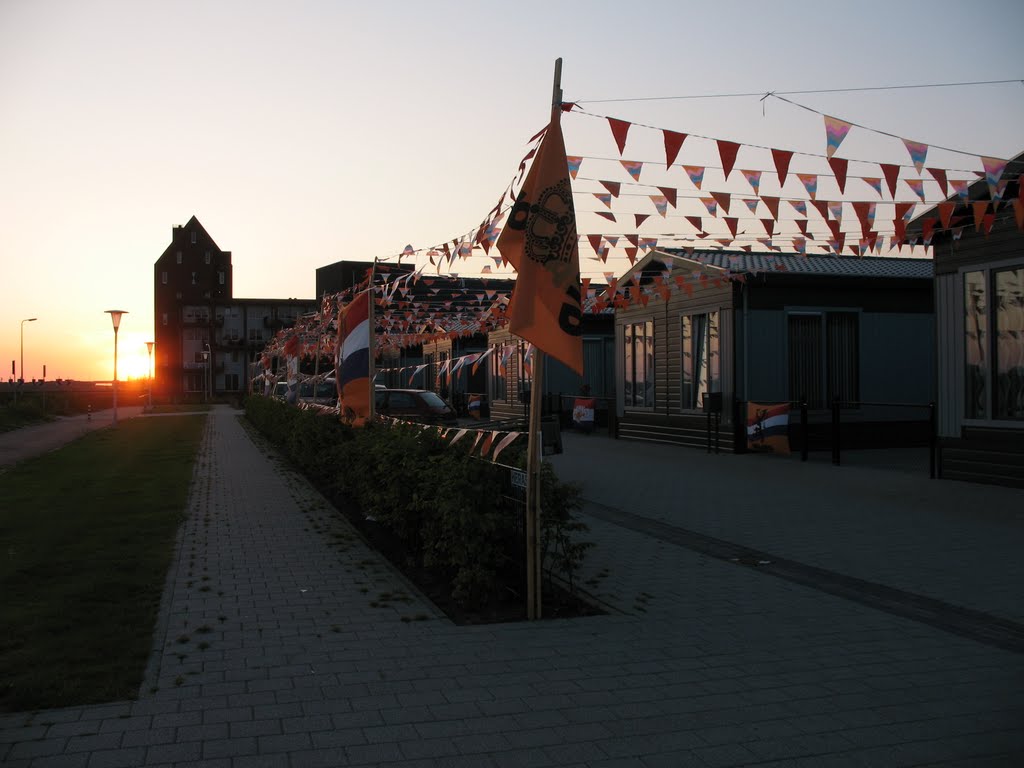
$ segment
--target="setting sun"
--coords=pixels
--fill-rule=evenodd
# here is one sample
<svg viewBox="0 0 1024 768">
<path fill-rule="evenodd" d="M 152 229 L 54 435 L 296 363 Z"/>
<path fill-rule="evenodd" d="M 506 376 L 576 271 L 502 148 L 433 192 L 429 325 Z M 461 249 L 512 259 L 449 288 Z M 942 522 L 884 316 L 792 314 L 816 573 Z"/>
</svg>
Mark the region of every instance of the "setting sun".
<svg viewBox="0 0 1024 768">
<path fill-rule="evenodd" d="M 144 379 L 149 376 L 150 368 L 150 359 L 145 342 L 150 338 L 143 333 L 124 334 L 119 340 L 118 347 L 118 376 L 119 380 L 136 379 Z"/>
</svg>

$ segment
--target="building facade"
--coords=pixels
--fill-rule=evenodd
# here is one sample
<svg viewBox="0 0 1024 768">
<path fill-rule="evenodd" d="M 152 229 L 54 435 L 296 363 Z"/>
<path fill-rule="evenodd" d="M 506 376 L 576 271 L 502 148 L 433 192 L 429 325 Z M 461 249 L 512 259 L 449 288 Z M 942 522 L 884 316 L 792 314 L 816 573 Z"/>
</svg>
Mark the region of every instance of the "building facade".
<svg viewBox="0 0 1024 768">
<path fill-rule="evenodd" d="M 237 299 L 233 297 L 231 252 L 220 249 L 194 215 L 187 224 L 174 227 L 170 244 L 154 265 L 154 397 L 169 402 L 241 395 L 248 391 L 252 363 L 277 331 L 294 324 L 300 315 L 317 311 L 317 301 L 296 299 Z"/>
</svg>

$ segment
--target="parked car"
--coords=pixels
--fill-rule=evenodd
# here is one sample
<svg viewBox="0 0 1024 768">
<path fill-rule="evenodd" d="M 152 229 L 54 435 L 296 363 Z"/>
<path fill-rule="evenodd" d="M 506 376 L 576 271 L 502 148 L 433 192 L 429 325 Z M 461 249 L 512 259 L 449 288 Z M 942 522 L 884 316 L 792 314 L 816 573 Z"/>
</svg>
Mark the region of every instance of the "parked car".
<svg viewBox="0 0 1024 768">
<path fill-rule="evenodd" d="M 337 405 L 338 395 L 335 379 L 328 377 L 321 381 L 314 384 L 314 382 L 309 380 L 302 382 L 299 389 L 299 401 L 302 402 L 328 406 L 333 406 Z"/>
<path fill-rule="evenodd" d="M 375 394 L 375 407 L 378 414 L 405 420 L 429 424 L 437 424 L 447 426 L 457 426 L 456 412 L 449 404 L 434 392 L 426 390 L 404 389 L 376 389 Z"/>
</svg>

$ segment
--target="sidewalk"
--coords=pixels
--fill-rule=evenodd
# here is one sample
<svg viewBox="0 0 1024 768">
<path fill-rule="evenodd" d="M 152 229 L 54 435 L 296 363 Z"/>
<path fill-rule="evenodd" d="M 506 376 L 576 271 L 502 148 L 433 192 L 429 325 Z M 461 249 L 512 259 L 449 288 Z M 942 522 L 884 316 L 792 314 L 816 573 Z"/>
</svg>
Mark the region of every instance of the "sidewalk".
<svg viewBox="0 0 1024 768">
<path fill-rule="evenodd" d="M 6 432 L 0 434 L 0 470 L 27 458 L 31 458 L 56 449 L 91 431 L 113 425 L 113 408 L 88 414 L 83 414 L 67 417 L 60 417 L 53 421 Z M 139 406 L 118 407 L 118 420 L 124 420 L 143 414 L 143 407 Z"/>
<path fill-rule="evenodd" d="M 370 549 L 321 497 L 268 451 L 251 441 L 232 410 L 218 406 L 209 417 L 174 567 L 168 577 L 150 670 L 136 702 L 0 716 L 0 764 L 7 766 L 364 766 L 620 766 L 1019 765 L 1024 757 L 1024 656 L 705 555 L 657 536 L 609 522 L 615 508 L 634 515 L 672 515 L 669 486 L 719 488 L 757 481 L 757 496 L 729 530 L 720 505 L 698 513 L 700 494 L 682 523 L 715 527 L 723 539 L 747 535 L 779 550 L 792 538 L 790 556 L 835 550 L 852 525 L 821 541 L 829 526 L 798 530 L 800 495 L 817 494 L 839 522 L 840 502 L 826 502 L 821 487 L 837 486 L 835 475 L 789 495 L 760 465 L 735 456 L 687 469 L 701 452 L 667 448 L 664 464 L 641 445 L 566 436 L 566 453 L 555 460 L 561 474 L 588 473 L 587 497 L 604 504 L 588 519 L 596 546 L 587 577 L 620 609 L 606 617 L 455 628 Z M 907 525 L 893 512 L 905 489 L 872 475 L 851 484 L 846 508 L 874 511 L 864 527 L 895 521 L 894 537 Z M 753 510 L 794 509 L 793 518 L 754 526 Z M 958 518 L 963 540 L 975 541 L 974 515 Z M 918 531 L 922 551 L 934 543 L 928 532 Z M 869 569 L 869 557 L 848 559 Z"/>
</svg>

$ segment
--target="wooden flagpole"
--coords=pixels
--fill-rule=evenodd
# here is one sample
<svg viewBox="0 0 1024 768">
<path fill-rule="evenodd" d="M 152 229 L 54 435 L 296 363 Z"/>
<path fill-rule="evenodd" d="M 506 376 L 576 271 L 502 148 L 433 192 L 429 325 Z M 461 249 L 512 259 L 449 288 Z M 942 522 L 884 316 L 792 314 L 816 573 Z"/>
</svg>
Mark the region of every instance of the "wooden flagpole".
<svg viewBox="0 0 1024 768">
<path fill-rule="evenodd" d="M 540 513 L 542 450 L 541 428 L 542 394 L 544 383 L 545 354 L 534 344 L 533 376 L 529 406 L 527 474 L 527 516 L 526 523 L 527 545 L 527 612 L 529 621 L 542 618 L 542 561 L 540 549 Z M 560 120 L 562 95 L 561 82 L 562 58 L 555 60 L 551 109 L 551 123 Z"/>
<path fill-rule="evenodd" d="M 375 416 L 375 332 L 375 292 L 374 287 L 377 258 L 375 257 L 370 273 L 368 291 L 368 353 L 369 357 L 368 376 L 368 400 L 368 421 L 372 423 Z"/>
</svg>

